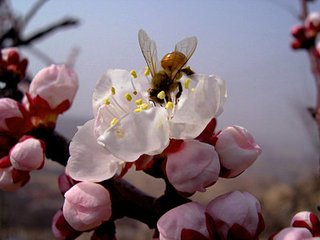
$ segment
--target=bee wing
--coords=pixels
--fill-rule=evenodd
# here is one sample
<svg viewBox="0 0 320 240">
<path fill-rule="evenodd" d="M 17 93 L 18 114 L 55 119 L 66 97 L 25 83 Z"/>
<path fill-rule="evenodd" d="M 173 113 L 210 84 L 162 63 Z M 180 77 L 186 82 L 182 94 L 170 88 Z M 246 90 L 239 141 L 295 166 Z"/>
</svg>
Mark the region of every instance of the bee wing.
<svg viewBox="0 0 320 240">
<path fill-rule="evenodd" d="M 195 37 L 190 37 L 182 40 L 175 45 L 175 51 L 178 51 L 182 53 L 186 56 L 187 60 L 186 62 L 190 59 L 196 48 L 197 44 L 197 38 Z"/>
<path fill-rule="evenodd" d="M 140 29 L 138 35 L 139 44 L 143 55 L 150 70 L 152 76 L 154 76 L 157 72 L 159 68 L 158 65 L 159 64 L 157 56 L 157 51 L 156 44 L 153 40 L 152 41 L 144 30 Z"/>
</svg>

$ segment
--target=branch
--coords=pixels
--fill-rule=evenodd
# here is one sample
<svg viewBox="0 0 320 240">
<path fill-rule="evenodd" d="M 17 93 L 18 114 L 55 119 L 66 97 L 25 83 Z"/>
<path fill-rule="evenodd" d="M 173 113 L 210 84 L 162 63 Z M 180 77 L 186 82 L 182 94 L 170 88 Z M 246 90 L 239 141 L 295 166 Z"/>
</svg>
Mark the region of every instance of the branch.
<svg viewBox="0 0 320 240">
<path fill-rule="evenodd" d="M 308 15 L 308 4 L 307 2 L 309 1 L 305 0 L 300 0 L 301 9 L 300 16 L 300 20 L 303 21 L 305 20 Z"/>
<path fill-rule="evenodd" d="M 27 45 L 34 41 L 39 39 L 61 28 L 69 27 L 71 26 L 75 26 L 79 24 L 79 22 L 77 19 L 71 18 L 67 18 L 58 22 L 54 23 L 46 28 L 35 33 L 33 35 L 26 39 L 18 39 L 18 41 L 14 43 L 14 47 L 15 46 Z"/>
<path fill-rule="evenodd" d="M 57 162 L 62 165 L 66 166 L 69 156 L 70 156 L 69 151 L 69 146 L 70 140 L 69 140 L 57 132 L 53 130 L 45 128 L 38 128 L 33 130 L 30 134 L 35 137 L 42 140 L 46 143 L 46 156 L 53 161 Z"/>
<path fill-rule="evenodd" d="M 24 29 L 31 19 L 38 11 L 48 0 L 38 0 L 32 7 L 25 16 L 22 21 L 20 21 L 21 26 L 20 24 L 21 32 Z"/>
</svg>

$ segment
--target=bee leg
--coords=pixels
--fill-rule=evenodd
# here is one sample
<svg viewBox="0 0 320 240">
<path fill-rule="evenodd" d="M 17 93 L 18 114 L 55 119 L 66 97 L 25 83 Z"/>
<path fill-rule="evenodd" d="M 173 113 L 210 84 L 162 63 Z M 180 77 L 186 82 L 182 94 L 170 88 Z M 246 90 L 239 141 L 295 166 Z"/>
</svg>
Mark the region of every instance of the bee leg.
<svg viewBox="0 0 320 240">
<path fill-rule="evenodd" d="M 174 100 L 176 100 L 175 104 L 177 104 L 178 100 L 180 97 L 183 91 L 183 88 L 181 82 L 178 82 L 178 91 L 176 95 L 176 99 Z"/>
</svg>

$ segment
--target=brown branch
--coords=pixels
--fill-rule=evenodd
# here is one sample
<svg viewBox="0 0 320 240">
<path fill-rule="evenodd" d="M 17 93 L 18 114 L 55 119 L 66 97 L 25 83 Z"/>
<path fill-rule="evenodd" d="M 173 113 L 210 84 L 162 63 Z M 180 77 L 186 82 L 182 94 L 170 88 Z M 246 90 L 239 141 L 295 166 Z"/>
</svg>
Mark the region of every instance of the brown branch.
<svg viewBox="0 0 320 240">
<path fill-rule="evenodd" d="M 32 7 L 25 16 L 21 22 L 20 20 L 20 27 L 21 31 L 24 29 L 32 18 L 38 11 L 48 0 L 38 0 Z"/>
<path fill-rule="evenodd" d="M 42 30 L 40 30 L 29 37 L 25 39 L 21 39 L 19 38 L 14 44 L 14 46 L 28 45 L 29 44 L 44 37 L 45 36 L 59 29 L 72 26 L 75 26 L 79 24 L 79 22 L 77 19 L 71 18 L 66 18 L 49 26 Z"/>
<path fill-rule="evenodd" d="M 309 1 L 304 0 L 300 0 L 301 9 L 300 16 L 300 20 L 303 21 L 305 20 L 308 15 L 308 4 L 307 2 Z"/>
</svg>

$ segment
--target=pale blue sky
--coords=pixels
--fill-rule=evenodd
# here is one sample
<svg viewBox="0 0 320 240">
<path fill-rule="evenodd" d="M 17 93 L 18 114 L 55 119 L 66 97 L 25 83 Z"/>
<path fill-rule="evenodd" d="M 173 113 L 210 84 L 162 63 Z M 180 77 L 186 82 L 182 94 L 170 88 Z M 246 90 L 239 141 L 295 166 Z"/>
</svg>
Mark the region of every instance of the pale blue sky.
<svg viewBox="0 0 320 240">
<path fill-rule="evenodd" d="M 39 41 L 36 46 L 45 52 L 57 62 L 64 62 L 71 48 L 76 46 L 82 48 L 75 67 L 80 79 L 80 89 L 72 109 L 62 117 L 74 116 L 89 119 L 91 115 L 91 95 L 95 84 L 105 70 L 109 68 L 141 69 L 145 64 L 138 45 L 137 32 L 142 27 L 157 42 L 159 57 L 173 49 L 174 44 L 185 37 L 194 35 L 198 37 L 198 47 L 189 63 L 198 73 L 214 73 L 226 81 L 229 95 L 224 112 L 219 119 L 219 129 L 234 124 L 245 126 L 261 145 L 264 151 L 263 156 L 255 166 L 260 171 L 275 170 L 279 175 L 290 165 L 293 172 L 291 176 L 296 177 L 299 173 L 299 169 L 305 168 L 317 170 L 317 157 L 316 129 L 311 118 L 307 116 L 306 107 L 313 105 L 315 101 L 314 82 L 309 70 L 309 62 L 304 52 L 293 52 L 290 48 L 290 27 L 299 21 L 290 10 L 298 12 L 299 0 L 184 0 L 106 0 L 53 0 L 48 2 L 30 23 L 26 33 L 64 16 L 76 16 L 82 21 L 79 27 L 56 33 L 49 38 Z M 13 7 L 20 13 L 26 12 L 34 1 L 12 0 Z M 45 65 L 31 57 L 30 68 L 33 74 Z M 319 0 L 311 8 L 320 10 Z M 32 56 L 26 50 L 25 55 Z"/>
</svg>

